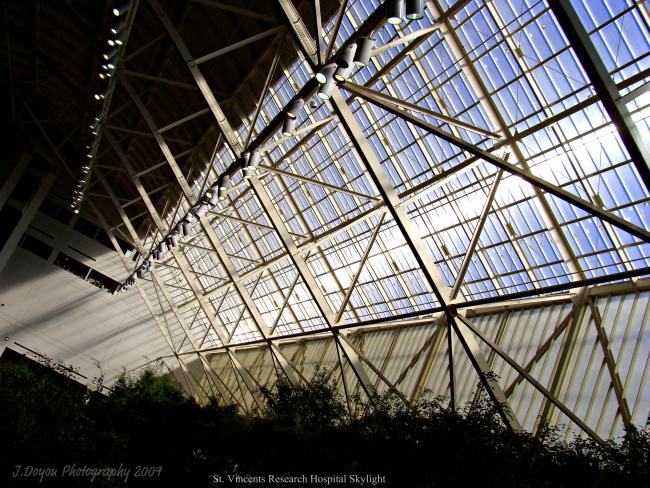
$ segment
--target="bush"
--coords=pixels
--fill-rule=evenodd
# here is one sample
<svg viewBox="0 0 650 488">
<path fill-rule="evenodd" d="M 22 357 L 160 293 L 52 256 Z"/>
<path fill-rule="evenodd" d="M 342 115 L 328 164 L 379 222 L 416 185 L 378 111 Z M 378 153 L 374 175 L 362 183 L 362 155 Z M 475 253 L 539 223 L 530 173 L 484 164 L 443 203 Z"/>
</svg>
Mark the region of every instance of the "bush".
<svg viewBox="0 0 650 488">
<path fill-rule="evenodd" d="M 545 428 L 540 436 L 512 432 L 496 415 L 490 400 L 482 398 L 463 411 L 449 409 L 445 398 L 420 401 L 411 407 L 395 394 L 376 395 L 365 401 L 355 398 L 349 414 L 347 403 L 338 395 L 335 383 L 324 370 L 316 373 L 310 382 L 296 386 L 284 381 L 260 392 L 266 406 L 258 416 L 241 415 L 233 405 L 224 405 L 213 399 L 202 407 L 184 395 L 172 376 L 160 376 L 150 369 L 133 378 L 121 376 L 107 396 L 87 392 L 77 384 L 58 381 L 51 375 L 42 375 L 22 365 L 0 365 L 0 383 L 2 424 L 0 434 L 7 447 L 0 456 L 8 486 L 22 485 L 8 476 L 16 464 L 46 465 L 83 464 L 97 467 L 127 465 L 163 466 L 162 478 L 140 479 L 140 483 L 206 486 L 210 475 L 327 474 L 371 474 L 385 476 L 384 486 L 438 487 L 477 484 L 488 487 L 582 487 L 647 486 L 650 457 L 650 439 L 647 431 L 630 429 L 620 443 L 609 441 L 603 446 L 580 438 L 568 443 L 560 441 L 557 429 Z M 94 486 L 124 486 L 123 480 L 96 479 Z M 88 479 L 66 480 L 65 486 L 88 486 Z M 56 485 L 58 480 L 45 479 L 43 484 Z"/>
</svg>

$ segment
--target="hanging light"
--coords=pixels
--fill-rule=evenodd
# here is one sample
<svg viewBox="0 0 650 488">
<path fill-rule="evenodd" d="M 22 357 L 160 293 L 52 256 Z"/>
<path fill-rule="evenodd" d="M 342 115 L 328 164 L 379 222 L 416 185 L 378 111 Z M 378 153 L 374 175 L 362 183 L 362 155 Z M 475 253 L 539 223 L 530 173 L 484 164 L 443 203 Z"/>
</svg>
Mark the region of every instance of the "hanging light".
<svg viewBox="0 0 650 488">
<path fill-rule="evenodd" d="M 186 221 L 190 223 L 194 221 L 194 214 L 190 211 L 186 214 L 185 219 Z"/>
<path fill-rule="evenodd" d="M 109 46 L 114 47 L 116 44 L 115 40 L 111 39 L 109 39 L 107 43 L 108 43 Z"/>
<path fill-rule="evenodd" d="M 286 137 L 291 136 L 295 130 L 295 129 L 297 125 L 297 120 L 295 119 L 289 118 L 287 117 L 284 121 L 282 130 L 282 134 Z"/>
<path fill-rule="evenodd" d="M 139 268 L 137 272 L 137 274 L 140 279 L 144 279 L 145 277 L 145 270 L 143 268 Z"/>
<path fill-rule="evenodd" d="M 406 0 L 406 18 L 410 20 L 418 20 L 423 18 L 424 6 L 424 0 Z"/>
<path fill-rule="evenodd" d="M 372 52 L 374 45 L 375 40 L 370 37 L 362 37 L 358 42 L 358 44 L 354 59 L 354 63 L 360 66 L 365 66 L 369 63 Z"/>
<path fill-rule="evenodd" d="M 207 212 L 208 208 L 208 204 L 202 202 L 197 208 L 195 212 L 196 217 L 199 218 L 203 217 Z"/>
<path fill-rule="evenodd" d="M 343 68 L 345 67 L 338 67 L 333 76 L 334 80 L 340 83 L 345 82 L 349 77 L 351 73 L 352 69 L 351 67 Z"/>
<path fill-rule="evenodd" d="M 324 100 L 328 100 L 331 96 L 331 92 L 334 85 L 334 79 L 332 75 L 325 84 L 322 84 L 317 93 L 317 95 L 320 99 Z"/>
<path fill-rule="evenodd" d="M 336 64 L 332 63 L 327 65 L 326 65 L 317 73 L 315 78 L 319 84 L 325 84 L 332 76 L 336 68 Z"/>
<path fill-rule="evenodd" d="M 404 0 L 388 0 L 387 5 L 387 13 L 386 18 L 388 23 L 392 25 L 398 25 L 402 23 L 405 16 L 405 4 Z"/>
<path fill-rule="evenodd" d="M 248 163 L 249 167 L 256 168 L 259 166 L 259 163 L 261 159 L 261 153 L 257 150 L 253 150 L 251 153 L 250 158 Z"/>
<path fill-rule="evenodd" d="M 203 201 L 210 207 L 212 207 L 216 204 L 214 203 L 212 203 L 214 197 L 213 193 L 209 190 L 204 194 Z M 216 203 L 217 199 L 215 199 L 215 201 Z"/>
<path fill-rule="evenodd" d="M 102 93 L 98 94 L 94 94 L 95 101 L 96 100 L 103 100 L 105 98 L 104 94 L 100 94 Z M 93 128 L 92 126 L 91 128 Z"/>
<path fill-rule="evenodd" d="M 298 98 L 293 101 L 289 107 L 287 111 L 287 117 L 288 117 L 292 119 L 296 119 L 300 111 L 303 110 L 305 103 L 303 99 L 302 98 Z"/>
<path fill-rule="evenodd" d="M 112 12 L 114 16 L 118 17 L 124 15 L 128 9 L 128 5 L 129 4 L 125 5 L 120 8 L 113 8 Z"/>
<path fill-rule="evenodd" d="M 352 43 L 344 48 L 343 51 L 335 60 L 336 65 L 340 68 L 348 68 L 352 66 L 355 56 L 357 49 L 357 43 Z"/>
<path fill-rule="evenodd" d="M 230 179 L 229 175 L 224 173 L 219 179 L 218 188 L 218 199 L 221 201 L 225 201 L 228 190 L 230 186 Z"/>
<path fill-rule="evenodd" d="M 258 166 L 261 158 L 261 154 L 257 150 L 253 150 L 250 154 L 247 160 L 243 169 L 243 179 L 249 179 L 253 177 Z M 294 127 L 296 120 L 294 119 L 286 119 L 294 121 Z"/>
<path fill-rule="evenodd" d="M 176 235 L 173 234 L 167 237 L 167 246 L 169 249 L 173 249 L 177 244 L 177 240 Z"/>
<path fill-rule="evenodd" d="M 182 222 L 178 222 L 175 227 L 175 233 L 180 234 L 182 234 Z"/>
<path fill-rule="evenodd" d="M 182 235 L 185 237 L 189 236 L 191 231 L 191 228 L 190 223 L 186 222 L 183 222 L 182 225 Z"/>
<path fill-rule="evenodd" d="M 210 195 L 208 201 L 209 205 L 213 207 L 217 204 L 219 200 L 218 193 L 218 185 L 214 184 L 210 189 L 208 193 Z"/>
<path fill-rule="evenodd" d="M 111 34 L 116 35 L 120 33 L 124 28 L 125 26 L 125 22 L 123 21 L 119 21 L 115 26 L 110 29 Z"/>
</svg>

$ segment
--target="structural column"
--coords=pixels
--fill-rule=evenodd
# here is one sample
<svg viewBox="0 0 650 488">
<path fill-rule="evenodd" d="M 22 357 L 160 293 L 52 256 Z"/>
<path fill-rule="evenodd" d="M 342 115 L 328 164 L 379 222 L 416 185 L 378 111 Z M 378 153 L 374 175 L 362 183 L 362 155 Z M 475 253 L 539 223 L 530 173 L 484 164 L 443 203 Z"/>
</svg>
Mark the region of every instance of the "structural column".
<svg viewBox="0 0 650 488">
<path fill-rule="evenodd" d="M 0 251 L 0 273 L 2 272 L 8 261 L 18 244 L 21 238 L 29 226 L 41 205 L 58 176 L 58 171 L 56 172 L 50 172 L 42 181 L 41 185 L 22 211 L 22 215 L 9 237 Z"/>
</svg>

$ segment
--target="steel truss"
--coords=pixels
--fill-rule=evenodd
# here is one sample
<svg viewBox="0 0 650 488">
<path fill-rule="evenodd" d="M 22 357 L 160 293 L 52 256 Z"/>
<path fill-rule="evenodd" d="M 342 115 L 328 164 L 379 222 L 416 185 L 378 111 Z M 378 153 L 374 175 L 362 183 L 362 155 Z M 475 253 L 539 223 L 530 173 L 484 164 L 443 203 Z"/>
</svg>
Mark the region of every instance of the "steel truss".
<svg viewBox="0 0 650 488">
<path fill-rule="evenodd" d="M 553 209 L 552 196 L 601 221 L 610 237 L 620 231 L 648 243 L 650 231 L 595 201 L 590 201 L 534 173 L 520 144 L 524 135 L 511 130 L 465 49 L 451 19 L 469 3 L 462 0 L 443 13 L 437 0 L 426 2 L 437 22 L 419 32 L 396 37 L 389 48 L 404 47 L 365 84 L 346 83 L 333 91 L 328 118 L 310 120 L 292 138 L 275 137 L 286 115 L 286 108 L 270 121 L 262 109 L 267 95 L 284 105 L 270 89 L 270 73 L 253 114 L 241 114 L 247 130 L 243 137 L 229 122 L 200 69 L 201 63 L 266 36 L 280 44 L 291 38 L 313 74 L 333 57 L 335 39 L 349 2 L 343 2 L 328 42 L 323 34 L 318 1 L 314 2 L 316 43 L 290 0 L 278 0 L 278 17 L 284 24 L 196 59 L 157 0 L 148 1 L 184 62 L 208 107 L 161 128 L 127 78 L 139 75 L 122 71 L 119 80 L 145 121 L 165 160 L 172 172 L 183 195 L 175 212 L 158 211 L 141 181 L 150 171 L 135 172 L 119 142 L 106 130 L 106 140 L 133 183 L 154 224 L 154 233 L 140 237 L 117 197 L 99 168 L 95 173 L 116 208 L 140 255 L 169 231 L 179 210 L 195 205 L 201 196 L 200 187 L 192 188 L 166 142 L 164 131 L 210 112 L 223 136 L 222 152 L 237 160 L 244 150 L 261 149 L 264 159 L 259 175 L 237 185 L 224 205 L 199 218 L 199 232 L 171 252 L 171 257 L 137 288 L 171 349 L 190 390 L 201 400 L 214 393 L 250 411 L 263 406 L 258 387 L 281 376 L 296 384 L 308 377 L 317 363 L 329 364 L 337 370 L 346 399 L 356 389 L 368 396 L 388 389 L 408 403 L 417 401 L 428 384 L 449 395 L 454 408 L 467 400 L 468 377 L 477 378 L 494 402 L 503 421 L 513 429 L 540 430 L 544 423 L 562 414 L 583 433 L 599 441 L 615 431 L 591 424 L 562 398 L 571 381 L 567 364 L 575 359 L 577 338 L 592 324 L 622 423 L 631 426 L 638 400 L 631 404 L 596 298 L 600 292 L 596 284 L 648 275 L 650 268 L 627 265 L 625 270 L 593 276 L 583 266 Z M 467 289 L 468 269 L 475 260 L 490 269 L 478 240 L 490 215 L 499 220 L 494 198 L 506 174 L 529 183 L 530 196 L 571 276 L 565 282 L 550 284 L 536 279 L 532 262 L 519 239 L 513 239 L 513 249 L 531 283 L 527 290 L 496 290 L 492 296 L 473 296 Z M 494 130 L 459 120 L 434 90 L 430 92 L 441 108 L 438 113 L 401 98 L 389 82 L 385 93 L 369 88 L 437 33 L 443 37 Z M 418 226 L 415 206 L 462 174 L 487 183 L 485 199 L 454 279 L 450 281 L 430 252 L 431 241 Z M 415 128 L 453 145 L 465 159 L 399 190 L 354 112 L 368 116 L 372 105 L 401 120 L 415 134 Z M 422 307 L 414 294 L 403 297 L 412 310 L 402 313 L 382 291 L 386 313 L 366 318 L 372 302 L 359 290 L 368 283 L 373 258 L 390 255 L 381 234 L 390 228 L 416 263 L 408 276 L 393 260 L 394 279 L 405 289 L 414 276 L 422 281 L 428 300 Z M 575 106 L 603 102 L 646 185 L 647 152 L 625 107 L 621 108 L 619 88 L 601 65 L 584 66 L 597 94 Z M 525 359 L 509 353 L 501 343 L 510 312 L 568 302 L 571 308 L 549 328 L 536 350 Z M 334 183 L 318 175 L 319 157 L 312 149 L 317 144 L 356 163 L 362 169 L 362 178 Z M 549 2 L 583 66 L 596 50 L 585 32 L 569 28 L 577 17 L 566 0 Z M 427 331 L 398 375 L 386 373 L 401 334 L 410 329 Z M 320 215 L 308 218 L 303 199 L 314 206 L 326 198 L 343 215 L 342 199 L 357 206 L 357 213 L 332 225 Z M 512 404 L 512 397 L 528 384 L 541 399 L 535 418 Z M 474 321 L 476 314 L 492 305 L 498 302 L 498 314 L 504 314 L 497 336 Z M 352 240 L 346 278 L 328 261 L 328 249 Z M 384 22 L 382 9 L 376 10 L 341 47 L 377 30 Z M 365 347 L 361 338 L 385 331 L 391 337 L 383 357 Z M 547 362 L 551 350 L 558 353 L 547 382 L 535 377 L 537 365 Z M 183 342 L 177 347 L 171 337 L 166 315 L 173 316 L 183 332 Z M 518 374 L 505 383 L 493 376 L 497 362 Z M 466 140 L 467 131 L 497 140 L 491 148 Z M 196 356 L 204 374 L 200 380 L 192 376 L 185 359 Z M 307 98 L 315 93 L 316 84 L 309 80 L 292 99 Z M 349 146 L 335 149 L 323 134 L 336 132 Z M 305 350 L 320 340 L 328 343 L 319 360 Z M 505 33 L 505 25 L 490 1 L 484 8 Z M 280 69 L 291 78 L 278 49 L 270 72 Z M 564 115 L 545 110 L 547 119 L 535 127 L 548 127 Z M 303 174 L 296 158 L 304 158 L 314 174 Z M 261 116 L 266 128 L 255 135 L 254 126 Z M 530 69 L 521 55 L 516 62 L 523 73 Z M 634 282 L 627 281 L 627 293 L 641 293 Z M 510 34 L 504 41 L 514 51 L 519 48 Z M 150 302 L 151 289 L 157 294 L 159 310 Z M 424 72 L 421 61 L 414 56 L 415 71 Z M 417 375 L 407 390 L 402 385 L 411 375 Z M 543 98 L 542 87 L 532 87 L 537 97 Z M 447 125 L 443 129 L 430 121 L 432 117 Z M 344 163 L 332 162 L 345 175 Z M 568 116 L 578 109 L 573 106 L 563 112 Z M 491 270 L 490 279 L 503 278 Z M 563 292 L 554 298 L 541 295 Z M 313 367 L 305 367 L 306 354 Z M 278 245 L 269 252 L 269 241 Z M 207 176 L 214 160 L 208 160 Z M 234 164 L 226 170 L 234 176 Z M 208 175 L 199 187 L 208 185 Z M 130 272 L 133 265 L 123 259 Z"/>
</svg>

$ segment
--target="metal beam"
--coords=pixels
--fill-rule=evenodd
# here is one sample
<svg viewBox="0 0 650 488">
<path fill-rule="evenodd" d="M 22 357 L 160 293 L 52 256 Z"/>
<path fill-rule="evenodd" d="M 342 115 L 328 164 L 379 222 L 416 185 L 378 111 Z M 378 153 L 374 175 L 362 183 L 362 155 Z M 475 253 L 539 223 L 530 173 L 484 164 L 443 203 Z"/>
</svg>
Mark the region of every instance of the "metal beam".
<svg viewBox="0 0 650 488">
<path fill-rule="evenodd" d="M 609 116 L 648 191 L 650 191 L 650 154 L 637 125 L 632 119 L 631 115 L 624 103 L 618 103 L 621 97 L 619 92 L 604 63 L 584 27 L 583 23 L 569 0 L 549 0 L 549 6 L 586 74 Z"/>
<path fill-rule="evenodd" d="M 550 392 L 536 380 L 515 361 L 507 354 L 495 345 L 490 339 L 486 337 L 467 319 L 459 315 L 459 319 L 465 324 L 467 328 L 482 340 L 491 349 L 507 363 L 516 370 L 530 383 L 545 396 L 546 399 L 552 403 L 577 425 L 595 440 L 601 444 L 605 442 L 588 426 Z"/>
<path fill-rule="evenodd" d="M 494 132 L 484 129 L 463 121 L 457 118 L 448 116 L 442 113 L 434 111 L 418 105 L 414 103 L 408 102 L 381 92 L 362 87 L 370 92 L 379 100 L 399 108 L 418 112 L 429 117 L 434 118 L 443 122 L 492 139 L 501 139 L 502 136 Z M 354 85 L 350 82 L 349 86 Z M 345 87 L 348 88 L 347 82 Z"/>
<path fill-rule="evenodd" d="M 197 90 L 196 86 L 192 84 L 177 81 L 150 75 L 143 73 L 136 72 L 128 70 L 121 70 L 120 72 L 125 75 L 132 77 L 137 78 L 153 81 L 169 85 L 191 90 Z"/>
<path fill-rule="evenodd" d="M 272 226 L 255 222 L 220 212 L 214 210 L 210 210 L 209 213 L 217 216 L 224 219 L 230 220 L 262 229 L 274 231 L 275 230 Z M 305 238 L 304 234 L 293 233 L 295 232 L 289 232 L 293 235 L 299 238 Z"/>
<path fill-rule="evenodd" d="M 484 204 L 483 209 L 473 233 L 473 234 L 461 265 L 449 298 L 453 300 L 456 296 L 462 284 L 466 272 L 469 266 L 481 233 L 488 216 L 501 179 L 504 171 L 500 169 L 497 172 L 490 191 Z"/>
<path fill-rule="evenodd" d="M 274 76 L 282 52 L 284 35 L 283 35 L 280 40 L 277 51 L 273 59 L 272 64 L 268 72 L 262 91 L 261 91 L 257 102 L 256 107 L 243 147 L 246 148 L 250 141 L 263 105 L 264 99 L 269 90 L 271 82 Z"/>
<path fill-rule="evenodd" d="M 159 132 L 154 121 L 139 96 L 126 77 L 119 75 L 120 81 L 125 88 L 147 124 L 151 132 L 151 136 L 156 140 L 165 158 L 173 172 L 183 191 L 188 198 L 192 195 L 191 189 L 187 183 L 183 174 L 176 162 L 174 157 L 165 140 Z"/>
<path fill-rule="evenodd" d="M 270 166 L 268 166 L 260 163 L 259 168 L 267 171 L 276 174 L 314 185 L 337 192 L 347 194 L 359 198 L 376 202 L 382 201 L 377 197 L 368 195 L 324 182 L 293 173 Z"/>
<path fill-rule="evenodd" d="M 510 426 L 514 431 L 521 431 L 522 428 L 510 407 L 507 398 L 493 373 L 478 344 L 475 339 L 469 332 L 467 325 L 462 319 L 456 321 L 457 326 L 455 330 L 458 337 L 467 343 L 471 352 L 470 357 L 474 357 L 480 371 L 482 372 L 486 379 L 482 381 L 488 393 L 492 392 L 491 397 L 496 398 L 495 402 L 498 402 L 504 410 Z M 452 331 L 448 329 L 449 335 Z"/>
<path fill-rule="evenodd" d="M 198 67 L 193 61 L 190 53 L 184 41 L 164 11 L 156 0 L 150 0 L 151 5 L 176 46 L 191 72 L 205 99 L 212 111 L 217 123 L 223 134 L 226 142 L 237 158 L 241 153 L 241 148 L 235 131 L 233 130 Z M 328 313 L 327 320 L 330 328 L 334 325 L 333 314 L 324 296 L 320 291 L 304 260 L 297 250 L 295 244 L 290 236 L 282 219 L 270 200 L 258 178 L 254 177 L 249 181 L 262 205 L 272 222 L 294 262 L 298 267 L 303 279 L 314 297 L 322 313 Z M 205 233 L 212 242 L 216 249 L 220 245 L 213 231 L 204 215 L 200 220 Z M 284 7 L 295 14 L 300 24 L 303 24 L 292 4 L 285 2 Z M 235 279 L 236 273 L 231 276 L 236 286 L 241 286 Z M 265 335 L 265 331 L 258 325 L 258 329 Z M 357 369 L 353 367 L 354 372 L 359 376 Z M 334 330 L 335 340 L 339 341 Z M 257 145 L 261 143 L 258 136 Z M 189 199 L 190 193 L 186 193 Z M 142 109 L 146 110 L 143 105 Z"/>
<path fill-rule="evenodd" d="M 292 294 L 294 289 L 300 278 L 300 274 L 296 272 L 296 275 L 289 288 L 286 293 L 284 300 L 271 327 L 270 326 L 269 334 L 272 336 L 280 320 Z"/>
<path fill-rule="evenodd" d="M 172 40 L 175 46 L 188 68 L 207 103 L 224 135 L 226 141 L 231 148 L 236 145 L 237 139 L 236 134 L 232 129 L 225 133 L 223 127 L 230 126 L 224 112 L 219 105 L 213 93 L 199 67 L 194 61 L 190 51 L 177 30 L 166 13 L 157 0 L 149 0 L 149 3 L 158 17 L 163 26 Z M 190 195 L 189 187 L 183 189 L 186 196 Z M 236 159 L 240 154 L 235 154 Z M 170 158 L 167 158 L 171 163 Z"/>
<path fill-rule="evenodd" d="M 235 280 L 237 273 L 229 257 L 225 252 L 210 223 L 206 217 L 202 216 L 199 220 L 206 236 L 242 301 L 252 318 L 260 334 L 268 340 L 267 334 L 263 324 L 265 323 L 252 298 L 243 285 Z M 120 78 L 122 82 L 154 136 L 170 167 L 177 177 L 177 181 L 187 199 L 192 204 L 194 199 L 190 188 L 167 145 L 158 130 L 152 116 L 126 79 Z M 186 280 L 193 289 L 195 296 L 213 327 L 213 320 L 202 291 L 195 287 L 193 280 L 187 275 Z M 295 378 L 292 368 L 281 354 L 276 357 L 290 379 Z M 164 234 L 167 227 L 157 215 L 156 209 L 152 205 L 148 207 L 160 231 Z M 190 266 L 184 267 L 179 257 L 185 257 L 181 251 L 173 249 L 172 253 L 176 258 L 178 265 L 185 274 Z M 170 33 L 175 44 L 186 48 L 177 31 L 173 29 Z M 215 326 L 215 330 L 223 344 L 228 344 L 228 339 Z M 221 110 L 215 99 L 210 108 Z M 280 353 L 271 347 L 269 339 L 269 345 L 272 354 Z M 252 393 L 257 401 L 256 394 Z M 209 90 L 206 83 L 205 89 Z M 228 352 L 231 356 L 235 354 Z"/>
<path fill-rule="evenodd" d="M 650 242 L 650 232 L 636 225 L 621 218 L 616 215 L 574 195 L 561 187 L 556 186 L 524 169 L 508 162 L 487 151 L 444 131 L 433 125 L 413 115 L 409 112 L 386 102 L 375 96 L 374 91 L 347 81 L 344 87 L 360 97 L 382 108 L 432 134 L 482 159 L 487 162 L 516 176 L 532 185 L 553 195 L 558 198 L 579 208 L 589 214 L 593 215 L 610 224 L 646 242 Z"/>
<path fill-rule="evenodd" d="M 129 134 L 149 138 L 156 138 L 151 134 L 149 134 L 143 131 L 136 130 L 122 127 L 111 124 L 106 125 L 104 130 L 109 129 Z M 193 142 L 175 138 L 169 138 L 170 141 L 185 145 L 193 145 Z"/>
<path fill-rule="evenodd" d="M 284 26 L 277 26 L 244 39 L 195 59 L 189 63 L 193 65 L 198 65 L 233 51 L 242 47 L 280 32 L 284 30 Z"/>
<path fill-rule="evenodd" d="M 213 8 L 234 13 L 239 15 L 248 17 L 268 22 L 275 23 L 279 21 L 276 17 L 270 15 L 264 14 L 248 9 L 246 9 L 222 2 L 214 0 L 191 0 L 194 2 Z"/>
<path fill-rule="evenodd" d="M 291 0 L 277 0 L 283 11 L 284 15 L 289 22 L 289 27 L 296 37 L 297 36 L 304 48 L 303 53 L 312 65 L 317 62 L 317 49 L 308 30 L 304 24 L 300 15 L 294 4 Z"/>
<path fill-rule="evenodd" d="M 316 132 L 318 128 L 333 120 L 334 116 L 329 116 L 312 124 L 300 128 L 288 136 L 281 137 L 266 144 L 259 147 L 259 150 L 269 153 L 277 147 L 290 140 L 309 132 L 300 142 L 291 148 L 288 152 L 284 154 L 282 158 L 274 163 L 276 166 L 281 161 L 286 159 L 292 153 L 306 140 L 310 139 Z"/>
<path fill-rule="evenodd" d="M 196 118 L 209 112 L 209 108 L 204 108 L 178 120 L 158 129 L 158 133 L 162 134 L 163 133 L 171 129 L 181 125 Z"/>
<path fill-rule="evenodd" d="M 321 11 L 320 0 L 313 0 L 314 14 L 314 30 L 316 37 L 316 62 L 320 67 L 324 62 L 322 49 L 323 39 L 323 31 L 322 26 Z"/>
<path fill-rule="evenodd" d="M 347 8 L 348 0 L 343 0 L 339 8 L 335 22 L 334 26 L 331 32 L 331 35 L 325 56 L 322 62 L 325 62 L 329 60 L 332 54 L 336 41 L 341 24 L 346 12 Z"/>
<path fill-rule="evenodd" d="M 358 124 L 346 102 L 337 88 L 334 87 L 330 101 L 334 110 L 338 116 L 341 125 L 349 137 L 359 157 L 375 186 L 378 190 L 386 206 L 397 226 L 403 235 L 410 249 L 418 261 L 419 267 L 431 277 L 433 288 L 445 296 L 450 296 L 451 290 L 431 260 L 428 249 L 420 237 L 420 233 L 411 219 L 406 208 L 398 206 L 399 200 L 397 193 L 391 184 L 388 176 Z"/>
<path fill-rule="evenodd" d="M 342 302 L 336 314 L 335 320 L 337 324 L 339 323 L 351 296 L 352 293 L 360 275 L 369 256 L 371 250 L 385 218 L 385 212 L 380 215 L 379 219 L 373 231 L 364 253 L 360 260 L 359 265 L 354 275 L 349 287 L 346 292 Z"/>
<path fill-rule="evenodd" d="M 632 425 L 632 418 L 628 404 L 624 393 L 624 389 L 617 368 L 616 362 L 612 353 L 609 340 L 605 329 L 602 323 L 603 322 L 601 314 L 593 298 L 587 299 L 592 318 L 597 331 L 598 341 L 601 346 L 606 366 L 610 375 L 612 388 L 613 388 L 618 405 L 618 409 L 626 429 L 630 429 Z"/>
</svg>

